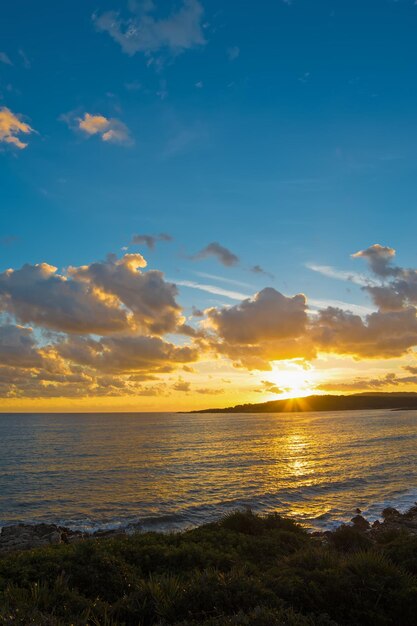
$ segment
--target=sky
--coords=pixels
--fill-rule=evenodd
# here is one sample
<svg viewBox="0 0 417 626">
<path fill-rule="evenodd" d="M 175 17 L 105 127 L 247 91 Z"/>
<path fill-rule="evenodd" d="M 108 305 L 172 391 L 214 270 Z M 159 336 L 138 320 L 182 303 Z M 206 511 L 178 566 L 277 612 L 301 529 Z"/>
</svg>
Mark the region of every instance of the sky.
<svg viewBox="0 0 417 626">
<path fill-rule="evenodd" d="M 53 1 L 3 0 L 0 23 L 0 411 L 184 410 L 270 400 L 314 393 L 349 393 L 365 391 L 417 391 L 417 252 L 415 243 L 417 222 L 417 4 L 412 0 L 262 0 L 255 4 L 246 0 L 91 0 Z"/>
</svg>

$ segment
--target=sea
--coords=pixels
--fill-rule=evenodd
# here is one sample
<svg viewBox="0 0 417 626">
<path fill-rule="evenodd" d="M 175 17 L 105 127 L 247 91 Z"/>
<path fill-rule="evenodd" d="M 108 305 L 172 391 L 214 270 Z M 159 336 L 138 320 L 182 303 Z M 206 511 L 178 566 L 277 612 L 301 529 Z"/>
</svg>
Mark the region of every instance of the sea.
<svg viewBox="0 0 417 626">
<path fill-rule="evenodd" d="M 383 508 L 390 505 L 404 511 L 417 501 L 417 411 L 374 410 L 368 411 L 242 414 L 117 413 L 61 414 L 0 414 L 0 526 L 20 523 L 53 523 L 89 532 L 99 529 L 127 528 L 133 530 L 178 531 L 216 520 L 232 511 L 249 507 L 256 512 L 276 512 L 296 519 L 311 529 L 332 528 L 351 519 L 358 507 L 369 520 L 380 518 Z"/>
</svg>

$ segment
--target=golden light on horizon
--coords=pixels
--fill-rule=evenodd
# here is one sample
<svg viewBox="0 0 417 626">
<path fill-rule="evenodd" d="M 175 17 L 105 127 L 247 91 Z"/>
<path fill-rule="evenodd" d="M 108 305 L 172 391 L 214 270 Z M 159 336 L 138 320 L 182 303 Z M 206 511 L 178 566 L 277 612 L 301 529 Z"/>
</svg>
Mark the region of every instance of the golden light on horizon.
<svg viewBox="0 0 417 626">
<path fill-rule="evenodd" d="M 308 396 L 315 392 L 315 387 L 317 383 L 316 377 L 318 373 L 310 366 L 306 367 L 305 365 L 294 362 L 286 362 L 283 364 L 276 365 L 271 373 L 267 377 L 270 382 L 274 384 L 280 390 L 279 399 L 288 399 Z"/>
</svg>

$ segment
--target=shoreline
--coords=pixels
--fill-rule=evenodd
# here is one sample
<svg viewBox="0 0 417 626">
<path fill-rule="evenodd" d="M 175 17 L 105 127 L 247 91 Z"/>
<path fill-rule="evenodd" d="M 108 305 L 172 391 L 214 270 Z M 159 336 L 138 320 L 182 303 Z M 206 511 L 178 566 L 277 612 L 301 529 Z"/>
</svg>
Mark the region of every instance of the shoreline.
<svg viewBox="0 0 417 626">
<path fill-rule="evenodd" d="M 333 501 L 333 507 L 325 509 L 315 515 L 300 515 L 295 511 L 304 505 L 307 511 L 312 502 L 309 498 L 282 503 L 279 496 L 276 505 L 272 502 L 262 503 L 263 498 L 238 499 L 233 502 L 227 500 L 209 506 L 198 506 L 192 510 L 188 508 L 159 512 L 151 515 L 139 512 L 135 515 L 131 515 L 102 520 L 87 516 L 78 515 L 67 517 L 52 514 L 33 518 L 28 516 L 0 521 L 0 537 L 3 528 L 22 526 L 33 527 L 47 526 L 61 528 L 69 534 L 80 535 L 87 537 L 102 534 L 127 534 L 153 532 L 162 534 L 183 532 L 215 522 L 227 515 L 239 510 L 251 510 L 258 515 L 277 514 L 300 524 L 309 532 L 317 532 L 333 531 L 337 528 L 350 522 L 359 506 L 362 510 L 362 514 L 372 523 L 382 520 L 382 511 L 387 508 L 394 508 L 401 513 L 407 513 L 417 502 L 417 489 L 410 489 L 400 494 L 388 494 L 380 499 L 368 502 L 350 499 L 347 508 L 343 507 L 344 501 Z"/>
<path fill-rule="evenodd" d="M 70 528 L 59 524 L 43 522 L 37 523 L 27 523 L 23 522 L 3 526 L 0 530 L 0 556 L 14 551 L 29 550 L 53 545 L 70 544 L 83 541 L 127 537 L 137 534 L 145 535 L 153 533 L 159 535 L 181 534 L 210 525 L 220 523 L 222 518 L 238 513 L 253 513 L 249 507 L 244 507 L 233 511 L 212 521 L 179 529 L 151 530 L 144 528 L 140 523 L 124 525 L 117 528 L 100 528 L 90 531 L 84 531 Z M 309 536 L 325 540 L 332 536 L 342 528 L 348 527 L 364 533 L 371 539 L 377 534 L 392 529 L 404 531 L 417 536 L 417 502 L 412 506 L 402 512 L 397 508 L 390 506 L 386 507 L 382 510 L 379 518 L 370 521 L 358 507 L 349 522 L 342 522 L 336 526 L 318 530 L 308 526 L 304 520 L 293 517 L 285 518 L 305 529 Z M 266 515 L 282 515 L 277 513 L 267 513 Z M 259 517 L 266 517 L 259 512 Z"/>
</svg>

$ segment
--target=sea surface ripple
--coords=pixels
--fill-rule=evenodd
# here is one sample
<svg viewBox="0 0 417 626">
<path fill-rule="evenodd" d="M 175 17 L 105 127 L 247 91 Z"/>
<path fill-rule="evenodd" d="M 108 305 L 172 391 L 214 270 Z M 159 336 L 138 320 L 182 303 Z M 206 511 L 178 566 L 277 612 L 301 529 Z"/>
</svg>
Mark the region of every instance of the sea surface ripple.
<svg viewBox="0 0 417 626">
<path fill-rule="evenodd" d="M 351 518 L 357 506 L 371 519 L 376 519 L 387 504 L 405 510 L 417 500 L 417 411 L 389 411 L 379 410 L 288 414 L 177 414 L 173 413 L 17 414 L 0 414 L 0 526 L 23 522 L 52 522 L 87 531 L 103 528 L 128 527 L 164 531 L 183 529 L 214 520 L 237 508 L 248 507 L 261 512 L 275 511 L 297 518 L 313 528 L 330 528 Z"/>
</svg>

